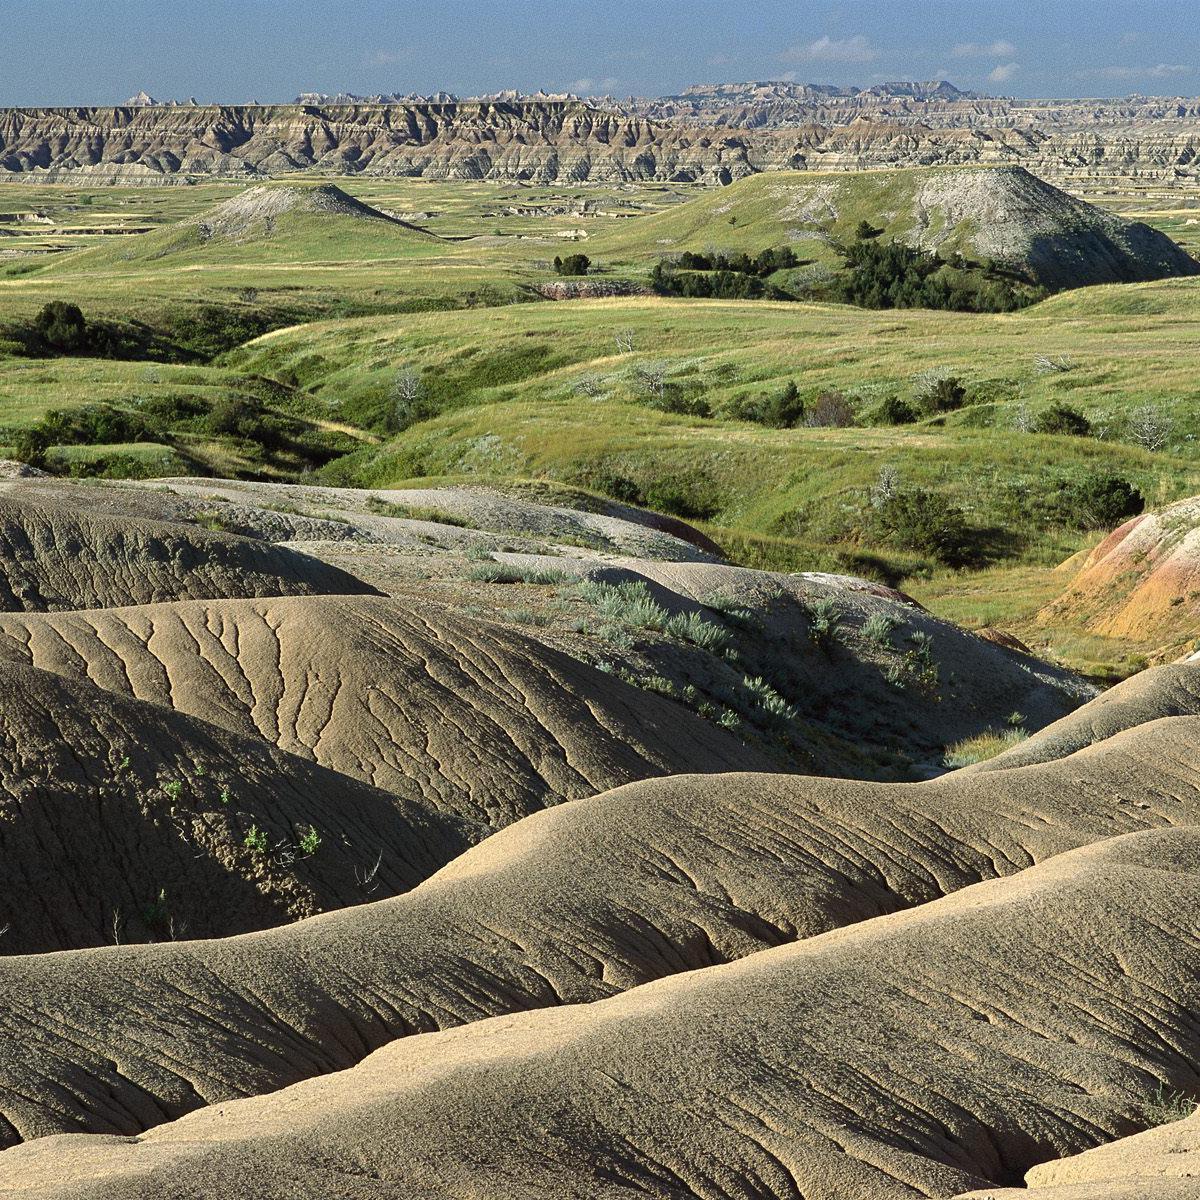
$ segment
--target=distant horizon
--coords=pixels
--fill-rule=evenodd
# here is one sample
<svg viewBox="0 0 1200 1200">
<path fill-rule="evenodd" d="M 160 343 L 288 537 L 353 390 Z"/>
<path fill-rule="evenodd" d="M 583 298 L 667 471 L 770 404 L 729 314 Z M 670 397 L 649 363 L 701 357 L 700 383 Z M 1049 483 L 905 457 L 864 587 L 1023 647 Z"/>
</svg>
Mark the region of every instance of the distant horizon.
<svg viewBox="0 0 1200 1200">
<path fill-rule="evenodd" d="M 206 103 L 285 103 L 301 92 L 426 95 L 441 90 L 465 97 L 508 91 L 651 97 L 677 95 L 689 84 L 710 79 L 764 82 L 819 81 L 865 88 L 887 81 L 952 79 L 960 89 L 1019 99 L 1119 98 L 1126 95 L 1200 97 L 1200 34 L 1193 0 L 1160 0 L 1152 6 L 1126 0 L 999 0 L 985 6 L 954 0 L 809 0 L 801 9 L 791 0 L 757 0 L 734 11 L 720 0 L 591 0 L 586 4 L 569 0 L 460 0 L 451 27 L 443 6 L 409 0 L 361 0 L 353 6 L 322 0 L 87 0 L 5 0 L 6 39 L 0 46 L 0 107 L 111 106 L 143 90 L 161 99 L 196 99 Z"/>
<path fill-rule="evenodd" d="M 422 92 L 383 88 L 364 94 L 348 88 L 327 90 L 299 88 L 289 97 L 231 99 L 159 94 L 144 86 L 127 97 L 100 102 L 66 100 L 43 104 L 5 104 L 0 107 L 11 109 L 42 109 L 148 107 L 277 107 L 309 102 L 301 97 L 324 96 L 324 103 L 336 102 L 338 96 L 354 97 L 351 102 L 372 102 L 372 97 L 383 96 L 385 103 L 402 103 L 410 97 L 415 101 L 445 94 L 462 103 L 511 95 L 526 99 L 541 96 L 554 98 L 572 96 L 583 102 L 608 99 L 643 101 L 666 100 L 683 96 L 689 91 L 745 87 L 831 88 L 843 93 L 864 92 L 890 87 L 947 85 L 966 95 L 996 101 L 1081 100 L 1163 99 L 1200 99 L 1200 89 L 1195 93 L 1160 91 L 1091 92 L 1065 96 L 1043 95 L 1023 95 L 965 87 L 948 78 L 936 77 L 925 79 L 896 78 L 867 83 L 839 83 L 815 78 L 804 80 L 762 77 L 742 79 L 700 78 L 674 91 L 657 93 L 576 92 L 545 87 L 528 90 L 501 86 L 472 94 L 461 93 L 445 87 Z"/>
</svg>

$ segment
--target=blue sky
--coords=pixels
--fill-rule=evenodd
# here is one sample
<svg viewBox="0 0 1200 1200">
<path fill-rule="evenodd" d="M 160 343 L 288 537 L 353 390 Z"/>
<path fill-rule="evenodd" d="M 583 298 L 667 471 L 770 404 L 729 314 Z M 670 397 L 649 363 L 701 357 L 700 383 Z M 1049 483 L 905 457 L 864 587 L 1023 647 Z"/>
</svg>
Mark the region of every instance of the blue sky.
<svg viewBox="0 0 1200 1200">
<path fill-rule="evenodd" d="M 464 95 L 510 87 L 644 95 L 669 94 L 692 82 L 779 78 L 864 85 L 887 79 L 948 78 L 963 87 L 1023 96 L 1200 94 L 1200 27 L 1197 0 L 845 0 L 841 3 L 801 0 L 456 0 L 453 4 L 424 0 L 0 0 L 0 105 L 112 104 L 143 88 L 160 97 L 195 96 L 202 101 L 288 100 L 301 90 L 373 92 L 449 90 Z"/>
</svg>

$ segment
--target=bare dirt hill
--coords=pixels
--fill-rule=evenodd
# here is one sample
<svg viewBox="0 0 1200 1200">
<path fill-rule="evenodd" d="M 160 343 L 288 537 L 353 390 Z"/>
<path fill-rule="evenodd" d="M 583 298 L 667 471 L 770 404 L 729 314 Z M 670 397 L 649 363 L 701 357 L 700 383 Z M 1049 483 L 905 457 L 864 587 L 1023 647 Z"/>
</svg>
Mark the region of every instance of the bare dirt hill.
<svg viewBox="0 0 1200 1200">
<path fill-rule="evenodd" d="M 267 927 L 412 887 L 463 850 L 471 841 L 461 822 L 424 804 L 385 793 L 244 736 L 238 736 L 158 705 L 128 699 L 34 668 L 4 664 L 0 669 L 0 930 L 0 954 L 21 954 L 125 942 L 213 937 Z M 319 852 L 305 852 L 305 834 L 319 832 Z"/>
<path fill-rule="evenodd" d="M 956 1200 L 1196 1200 L 1200 1195 L 1200 1114 L 1185 1120 L 1178 1120 L 1072 1157 L 1035 1166 L 1026 1175 L 1027 1188 L 987 1189 Z"/>
<path fill-rule="evenodd" d="M 136 1138 L 58 1138 L 13 1149 L 0 1156 L 0 1195 L 116 1200 L 236 1194 L 252 1169 L 262 1200 L 327 1196 L 561 1198 L 805 1196 L 807 1200 L 949 1196 L 978 1186 L 1016 1182 L 1033 1164 L 1130 1131 L 1152 1082 L 1195 1085 L 1200 963 L 1193 904 L 1200 878 L 1200 834 L 1184 828 L 1117 838 L 907 912 L 640 988 L 599 1004 L 518 1015 L 395 1043 L 350 1070 L 271 1096 L 212 1107 Z M 1071 1003 L 1044 985 L 1050 978 L 1072 980 Z M 1102 930 L 1089 919 L 1098 910 L 1107 914 Z"/>
<path fill-rule="evenodd" d="M 89 505 L 91 489 L 82 489 L 68 502 L 58 496 L 22 499 L 22 489 L 38 482 L 18 480 L 4 484 L 0 490 L 0 611 L 38 611 L 106 607 L 197 598 L 367 593 L 374 590 L 350 574 L 294 550 L 246 538 L 142 518 L 113 517 Z"/>
<path fill-rule="evenodd" d="M 689 772 L 770 769 L 770 760 L 671 701 L 630 685 L 516 633 L 380 597 L 307 597 L 263 600 L 206 601 L 65 613 L 0 616 L 0 656 L 198 717 L 242 737 L 267 743 L 461 820 L 472 841 L 544 807 L 655 775 Z"/>
<path fill-rule="evenodd" d="M 1061 597 L 1044 609 L 1046 619 L 1072 622 L 1101 635 L 1129 637 L 1156 642 L 1168 653 L 1191 649 L 1200 625 L 1200 499 L 1191 498 L 1135 518 L 1114 531 L 1089 554 Z"/>
<path fill-rule="evenodd" d="M 203 226 L 207 238 L 238 240 L 270 231 L 279 218 L 289 215 L 323 215 L 378 222 L 418 232 L 415 228 L 356 199 L 335 185 L 326 183 L 314 186 L 307 184 L 275 184 L 252 187 L 218 205 L 208 213 L 191 222 Z"/>
<path fill-rule="evenodd" d="M 1131 728 L 1167 717 L 1200 716 L 1200 664 L 1172 664 L 1141 672 L 1122 682 L 1077 711 L 1045 727 L 1028 739 L 995 758 L 967 769 L 975 771 L 1001 770 L 1060 759 Z"/>
<path fill-rule="evenodd" d="M 74 1130 L 131 1135 L 201 1105 L 260 1093 L 351 1064 L 394 1039 L 520 1011 L 600 1000 L 668 975 L 759 956 L 757 952 L 926 903 L 985 880 L 1007 877 L 1020 894 L 1022 871 L 1076 848 L 1126 833 L 1200 823 L 1200 719 L 1180 717 L 1138 727 L 1060 761 L 986 775 L 964 772 L 921 785 L 886 785 L 772 775 L 689 776 L 648 781 L 544 811 L 498 833 L 404 896 L 230 941 L 108 948 L 51 957 L 0 959 L 0 1137 L 11 1142 Z M 1075 914 L 1090 957 L 1117 917 L 1158 920 L 1139 904 L 1124 910 L 1095 901 L 1103 921 Z M 984 1027 L 1014 1036 L 1023 1022 L 1007 1017 L 1009 997 L 1030 991 L 989 967 L 996 1011 Z M 831 1009 L 856 1019 L 880 1006 L 873 986 L 841 995 Z M 1099 1129 L 1083 1127 L 1041 1154 L 1050 1157 L 1103 1140 Z M 909 1043 L 937 1042 L 937 1025 L 896 1025 Z M 720 1026 L 709 1022 L 677 1036 L 698 1046 Z M 1121 958 L 1099 957 L 1115 969 L 1144 961 L 1121 950 Z M 1057 977 L 1082 987 L 1080 970 L 1059 965 Z M 1169 919 L 1194 922 L 1195 904 L 1184 904 Z M 1042 1000 L 1057 1004 L 1058 985 L 1048 983 Z M 1180 953 L 1195 947 L 1180 935 Z"/>
</svg>

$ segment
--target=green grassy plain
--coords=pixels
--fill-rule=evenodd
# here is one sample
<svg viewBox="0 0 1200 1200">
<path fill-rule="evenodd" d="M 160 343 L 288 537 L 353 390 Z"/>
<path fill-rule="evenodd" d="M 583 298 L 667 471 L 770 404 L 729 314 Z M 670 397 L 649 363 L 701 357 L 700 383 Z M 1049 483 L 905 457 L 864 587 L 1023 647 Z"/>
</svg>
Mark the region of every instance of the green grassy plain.
<svg viewBox="0 0 1200 1200">
<path fill-rule="evenodd" d="M 703 526 L 744 563 L 788 569 L 859 569 L 899 579 L 930 607 L 970 626 L 1003 624 L 1040 649 L 1099 673 L 1131 670 L 1146 648 L 1038 626 L 1036 613 L 1065 582 L 1052 568 L 1099 537 L 1023 517 L 1021 496 L 1098 471 L 1121 475 L 1155 505 L 1200 492 L 1196 352 L 1200 339 L 1200 282 L 1189 280 L 1080 290 L 1009 315 L 861 310 L 834 305 L 630 298 L 552 303 L 533 299 L 555 253 L 581 249 L 600 262 L 602 278 L 645 273 L 663 253 L 710 246 L 756 252 L 787 240 L 769 175 L 740 190 L 736 213 L 726 192 L 702 193 L 683 187 L 549 189 L 400 181 L 336 181 L 357 197 L 417 224 L 432 237 L 380 223 L 297 218 L 270 238 L 212 245 L 170 223 L 195 218 L 239 189 L 231 184 L 149 189 L 0 188 L 0 211 L 45 211 L 55 224 L 0 241 L 0 250 L 77 246 L 72 252 L 0 258 L 0 441 L 11 449 L 22 432 L 50 411 L 105 404 L 129 413 L 250 407 L 278 416 L 342 455 L 322 470 L 329 481 L 386 485 L 433 477 L 477 480 L 548 479 L 601 491 L 618 478 L 645 492 L 657 479 L 678 478 L 704 494 Z M 883 467 L 952 498 L 986 535 L 984 570 L 952 572 L 872 542 L 866 520 L 869 492 Z M 192 471 L 288 479 L 311 460 L 290 452 L 268 454 L 236 433 L 209 433 L 194 419 L 128 446 L 71 446 L 52 451 L 51 467 L 79 473 L 108 469 L 109 458 L 141 473 Z M 54 299 L 78 303 L 89 317 L 147 327 L 168 346 L 216 312 L 232 316 L 205 351 L 183 341 L 173 363 L 27 355 L 6 334 Z M 771 429 L 741 416 L 790 382 L 810 404 L 824 392 L 842 392 L 855 412 L 856 427 Z M 878 409 L 889 397 L 913 398 L 932 372 L 955 376 L 967 390 L 962 408 L 902 426 L 882 425 Z M 1029 415 L 1065 403 L 1087 415 L 1096 437 L 1021 433 Z M 1170 422 L 1165 444 L 1155 453 L 1133 443 L 1129 416 L 1150 404 Z M 887 172 L 862 182 L 861 208 L 846 209 L 845 221 L 869 220 L 887 194 Z M 1143 215 L 1190 234 L 1188 208 L 1142 195 Z M 417 379 L 418 406 L 401 404 L 401 378 Z M 144 237 L 110 230 L 150 228 Z"/>
</svg>

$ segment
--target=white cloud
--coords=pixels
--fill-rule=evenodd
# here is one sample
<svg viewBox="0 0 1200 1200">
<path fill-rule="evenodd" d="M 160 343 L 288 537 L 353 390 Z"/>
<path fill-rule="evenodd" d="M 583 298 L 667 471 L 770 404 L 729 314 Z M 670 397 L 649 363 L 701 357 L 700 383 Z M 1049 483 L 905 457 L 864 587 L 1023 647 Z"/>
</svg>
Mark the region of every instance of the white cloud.
<svg viewBox="0 0 1200 1200">
<path fill-rule="evenodd" d="M 988 74 L 988 80 L 992 83 L 1000 84 L 1010 81 L 1020 69 L 1020 64 L 1013 62 L 998 65 Z"/>
<path fill-rule="evenodd" d="M 590 77 L 583 77 L 575 80 L 571 86 L 572 90 L 576 92 L 588 92 L 594 88 L 596 81 Z"/>
<path fill-rule="evenodd" d="M 986 44 L 970 42 L 957 44 L 952 51 L 953 55 L 960 58 L 973 57 L 1011 58 L 1016 52 L 1015 46 L 1007 40 L 999 40 Z"/>
<path fill-rule="evenodd" d="M 408 50 L 392 51 L 379 50 L 372 53 L 366 59 L 367 65 L 380 67 L 393 66 L 409 60 L 412 52 Z"/>
<path fill-rule="evenodd" d="M 1117 80 L 1154 79 L 1163 79 L 1178 75 L 1190 73 L 1193 69 L 1190 65 L 1160 63 L 1150 67 L 1126 66 L 1109 66 L 1079 73 L 1083 77 L 1093 77 Z"/>
<path fill-rule="evenodd" d="M 790 48 L 782 57 L 787 61 L 861 63 L 873 61 L 879 57 L 878 52 L 865 36 L 859 35 L 845 39 L 833 39 L 826 35 L 811 43 Z"/>
</svg>

